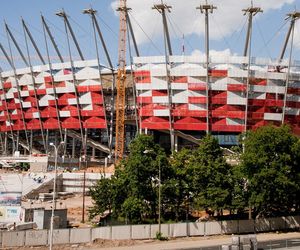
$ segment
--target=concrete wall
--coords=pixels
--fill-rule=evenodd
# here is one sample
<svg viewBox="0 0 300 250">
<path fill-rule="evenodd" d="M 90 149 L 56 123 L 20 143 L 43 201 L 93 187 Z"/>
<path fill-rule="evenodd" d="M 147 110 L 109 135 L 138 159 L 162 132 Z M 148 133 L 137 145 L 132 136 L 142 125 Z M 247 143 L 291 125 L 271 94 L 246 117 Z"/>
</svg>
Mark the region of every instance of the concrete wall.
<svg viewBox="0 0 300 250">
<path fill-rule="evenodd" d="M 32 246 L 47 245 L 48 241 L 48 230 L 41 230 L 35 231 L 31 230 L 29 231 L 25 231 L 25 245 L 28 246 Z"/>
<path fill-rule="evenodd" d="M 3 232 L 2 235 L 2 246 L 3 248 L 8 247 L 15 247 L 24 246 L 25 242 L 25 231 L 21 231 L 17 232 Z"/>
<path fill-rule="evenodd" d="M 262 232 L 266 232 L 274 230 L 288 229 L 292 229 L 296 230 L 300 228 L 300 216 L 289 216 L 287 217 L 281 217 L 255 220 L 225 221 L 218 222 L 214 221 L 210 222 L 181 223 L 167 224 L 161 224 L 161 231 L 163 236 L 168 237 L 204 236 L 206 235 L 229 234 L 236 234 Z M 112 226 L 93 228 L 63 229 L 57 229 L 53 231 L 53 244 L 70 244 L 87 243 L 92 242 L 97 239 L 146 239 L 155 238 L 156 234 L 159 230 L 159 225 L 155 224 L 156 225 L 138 225 Z M 50 242 L 48 230 L 29 230 L 27 231 L 22 231 L 0 232 L 0 248 L 46 245 Z"/>
<path fill-rule="evenodd" d="M 71 244 L 78 243 L 82 243 L 91 242 L 91 228 L 80 228 L 76 229 L 70 229 L 70 242 Z"/>
</svg>

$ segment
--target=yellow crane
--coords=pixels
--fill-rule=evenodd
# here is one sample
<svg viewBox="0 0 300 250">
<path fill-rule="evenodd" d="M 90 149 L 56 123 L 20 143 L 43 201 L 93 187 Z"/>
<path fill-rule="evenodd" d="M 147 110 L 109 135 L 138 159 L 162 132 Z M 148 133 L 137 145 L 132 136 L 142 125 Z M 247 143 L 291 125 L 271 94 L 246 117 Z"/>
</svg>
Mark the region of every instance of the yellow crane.
<svg viewBox="0 0 300 250">
<path fill-rule="evenodd" d="M 125 109 L 126 81 L 126 50 L 127 28 L 127 11 L 126 0 L 120 0 L 120 5 L 118 9 L 120 16 L 120 20 L 118 50 L 118 64 L 117 83 L 116 90 L 117 88 L 116 109 L 116 133 L 115 152 L 115 156 L 117 160 L 122 158 L 124 153 L 125 139 Z"/>
</svg>

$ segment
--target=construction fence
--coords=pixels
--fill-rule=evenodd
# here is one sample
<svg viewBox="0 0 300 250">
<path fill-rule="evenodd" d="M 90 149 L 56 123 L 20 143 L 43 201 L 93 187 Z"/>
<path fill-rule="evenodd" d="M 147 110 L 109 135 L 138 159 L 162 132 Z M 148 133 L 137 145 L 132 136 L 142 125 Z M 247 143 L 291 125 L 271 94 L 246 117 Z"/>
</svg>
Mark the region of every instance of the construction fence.
<svg viewBox="0 0 300 250">
<path fill-rule="evenodd" d="M 278 231 L 291 230 L 296 231 L 300 229 L 300 216 L 288 216 L 286 217 L 280 217 L 264 219 L 250 220 L 217 221 L 201 222 L 194 222 L 167 224 L 161 224 L 161 229 L 162 235 L 171 238 L 181 237 L 204 236 L 227 234 L 233 234 L 256 233 L 274 231 Z M 113 226 L 89 228 L 55 229 L 53 235 L 53 244 L 70 244 L 91 243 L 96 239 L 119 240 L 123 240 L 134 239 L 138 240 L 145 239 L 154 239 L 159 229 L 159 225 L 157 224 L 147 225 L 135 225 Z M 26 231 L 18 231 L 0 232 L 0 247 L 4 248 L 11 247 L 35 246 L 44 245 L 48 245 L 50 241 L 49 238 L 50 234 L 49 230 L 28 230 Z"/>
</svg>

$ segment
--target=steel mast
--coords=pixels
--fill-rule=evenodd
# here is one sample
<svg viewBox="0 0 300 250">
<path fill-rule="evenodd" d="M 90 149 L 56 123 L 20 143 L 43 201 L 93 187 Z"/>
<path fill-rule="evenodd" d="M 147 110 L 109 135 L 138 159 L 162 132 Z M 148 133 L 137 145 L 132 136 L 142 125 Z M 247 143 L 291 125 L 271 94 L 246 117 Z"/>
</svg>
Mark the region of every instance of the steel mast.
<svg viewBox="0 0 300 250">
<path fill-rule="evenodd" d="M 209 73 L 209 13 L 213 13 L 213 10 L 218 8 L 217 7 L 213 5 L 209 5 L 206 0 L 206 4 L 202 5 L 199 5 L 201 6 L 196 8 L 202 11 L 200 12 L 205 14 L 205 40 L 206 60 L 206 95 L 207 101 L 206 99 L 207 117 L 206 121 L 207 123 L 206 130 L 206 134 L 209 134 L 211 129 L 210 128 L 210 119 L 211 115 L 210 110 L 211 109 L 210 104 L 210 92 Z"/>
</svg>

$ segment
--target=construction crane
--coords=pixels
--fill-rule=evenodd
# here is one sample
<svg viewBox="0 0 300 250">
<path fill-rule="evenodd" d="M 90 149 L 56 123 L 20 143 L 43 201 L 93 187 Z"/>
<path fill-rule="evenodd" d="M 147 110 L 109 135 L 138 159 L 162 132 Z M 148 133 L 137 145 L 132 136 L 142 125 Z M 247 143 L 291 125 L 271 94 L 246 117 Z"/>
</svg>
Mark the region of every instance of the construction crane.
<svg viewBox="0 0 300 250">
<path fill-rule="evenodd" d="M 127 12 L 128 10 L 126 4 L 126 0 L 120 0 L 120 5 L 118 9 L 120 16 L 120 20 L 118 50 L 118 63 L 117 84 L 116 113 L 116 133 L 115 152 L 115 156 L 116 160 L 122 159 L 124 153 L 125 135 L 125 100 L 126 88 L 125 84 L 126 78 L 126 47 L 127 25 Z"/>
</svg>

